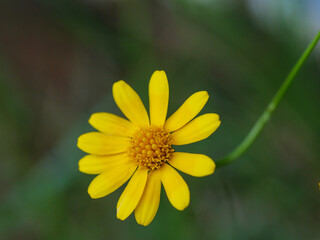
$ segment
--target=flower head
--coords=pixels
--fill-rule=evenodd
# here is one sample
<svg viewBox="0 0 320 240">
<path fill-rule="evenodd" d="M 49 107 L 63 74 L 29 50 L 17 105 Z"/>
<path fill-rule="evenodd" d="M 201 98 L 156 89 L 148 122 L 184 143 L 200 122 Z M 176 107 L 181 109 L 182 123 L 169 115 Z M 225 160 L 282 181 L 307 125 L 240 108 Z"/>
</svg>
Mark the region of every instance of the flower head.
<svg viewBox="0 0 320 240">
<path fill-rule="evenodd" d="M 127 84 L 123 80 L 113 84 L 113 96 L 116 103 L 128 120 L 109 113 L 95 113 L 90 117 L 89 122 L 98 132 L 85 133 L 78 138 L 78 147 L 88 154 L 79 161 L 79 171 L 89 174 L 98 174 L 89 185 L 88 192 L 92 198 L 101 198 L 113 192 L 130 179 L 117 204 L 117 218 L 124 220 L 134 211 L 137 222 L 146 226 L 153 220 L 159 207 L 161 187 L 161 182 L 170 202 L 177 210 L 183 210 L 189 205 L 190 197 L 189 188 L 181 176 L 175 169 L 179 170 L 190 175 L 200 177 L 214 173 L 215 165 L 211 158 L 202 154 L 175 152 L 173 146 L 188 144 L 202 140 L 210 136 L 220 125 L 219 115 L 211 113 L 195 117 L 205 105 L 209 97 L 206 91 L 197 92 L 190 96 L 176 112 L 166 120 L 169 95 L 169 87 L 165 71 L 155 71 L 151 78 L 149 85 L 149 96 L 150 118 L 138 94 Z"/>
</svg>

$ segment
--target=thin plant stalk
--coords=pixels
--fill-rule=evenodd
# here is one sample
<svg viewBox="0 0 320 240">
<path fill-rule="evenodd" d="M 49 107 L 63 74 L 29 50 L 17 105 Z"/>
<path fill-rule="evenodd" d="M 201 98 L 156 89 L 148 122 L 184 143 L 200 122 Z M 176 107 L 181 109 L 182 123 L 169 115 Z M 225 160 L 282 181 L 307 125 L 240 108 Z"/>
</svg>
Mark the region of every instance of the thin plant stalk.
<svg viewBox="0 0 320 240">
<path fill-rule="evenodd" d="M 247 135 L 243 140 L 232 152 L 228 154 L 224 157 L 216 162 L 218 168 L 227 165 L 231 163 L 237 159 L 248 150 L 257 137 L 261 132 L 272 115 L 272 114 L 279 104 L 292 82 L 311 53 L 317 44 L 320 38 L 320 30 L 318 33 L 303 53 L 297 62 L 289 73 L 265 110 L 258 119 L 252 128 Z"/>
</svg>

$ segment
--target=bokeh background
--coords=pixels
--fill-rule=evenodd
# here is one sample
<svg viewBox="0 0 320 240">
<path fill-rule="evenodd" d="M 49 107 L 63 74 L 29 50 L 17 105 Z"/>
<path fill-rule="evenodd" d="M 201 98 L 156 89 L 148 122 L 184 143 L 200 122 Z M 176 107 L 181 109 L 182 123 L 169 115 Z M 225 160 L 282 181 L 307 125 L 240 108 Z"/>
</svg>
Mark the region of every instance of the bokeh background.
<svg viewBox="0 0 320 240">
<path fill-rule="evenodd" d="M 157 216 L 147 228 L 136 224 L 134 216 L 123 222 L 116 219 L 116 203 L 124 187 L 103 199 L 92 200 L 87 193 L 87 187 L 94 176 L 79 173 L 77 163 L 84 154 L 76 146 L 77 136 L 92 129 L 87 122 L 91 113 L 102 111 L 121 114 L 113 101 L 111 89 L 113 82 L 122 79 L 128 82 L 141 96 L 148 108 L 147 91 L 149 78 L 155 70 L 165 70 L 169 79 L 170 89 L 169 114 L 173 113 L 188 96 L 196 91 L 207 90 L 211 96 L 203 112 L 215 112 L 221 115 L 222 125 L 209 139 L 187 146 L 189 152 L 204 153 L 217 160 L 232 150 L 248 132 L 306 46 L 320 28 L 320 0 L 174 0 L 144 0 L 140 1 L 120 0 L 45 0 L 11 1 L 1 0 L 0 5 L 0 151 L 1 155 L 0 180 L 0 239 L 236 239 L 320 239 L 320 192 L 317 184 L 320 180 L 320 109 L 320 52 L 318 47 L 304 66 L 267 126 L 246 154 L 229 166 L 217 170 L 212 176 L 199 179 L 182 174 L 191 189 L 191 204 L 185 211 L 179 212 L 171 206 L 162 189 L 161 203 Z"/>
</svg>

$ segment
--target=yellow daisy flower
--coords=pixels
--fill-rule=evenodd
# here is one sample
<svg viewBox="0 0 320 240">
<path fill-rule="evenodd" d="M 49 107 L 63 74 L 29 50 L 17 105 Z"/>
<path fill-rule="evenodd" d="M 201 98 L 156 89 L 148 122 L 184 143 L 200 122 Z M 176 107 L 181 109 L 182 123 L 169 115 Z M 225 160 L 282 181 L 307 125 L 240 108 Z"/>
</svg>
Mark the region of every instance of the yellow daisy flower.
<svg viewBox="0 0 320 240">
<path fill-rule="evenodd" d="M 92 199 L 104 197 L 117 189 L 130 179 L 117 204 L 117 218 L 124 220 L 134 211 L 136 220 L 141 225 L 148 225 L 154 218 L 159 206 L 161 187 L 161 182 L 170 202 L 177 210 L 183 210 L 189 205 L 190 199 L 189 188 L 181 176 L 175 169 L 196 177 L 206 176 L 214 172 L 215 164 L 211 158 L 202 154 L 175 152 L 172 146 L 188 144 L 202 140 L 210 136 L 220 125 L 219 115 L 213 113 L 205 114 L 193 119 L 199 113 L 206 103 L 209 97 L 206 91 L 197 92 L 190 96 L 177 111 L 166 120 L 169 95 L 169 89 L 167 77 L 164 71 L 155 71 L 149 83 L 149 94 L 150 118 L 138 94 L 127 84 L 123 81 L 119 81 L 113 84 L 113 96 L 117 105 L 129 121 L 110 113 L 95 113 L 90 117 L 89 123 L 100 132 L 85 133 L 79 137 L 77 145 L 80 149 L 89 154 L 79 161 L 79 171 L 89 174 L 98 174 L 89 185 L 88 192 Z"/>
</svg>

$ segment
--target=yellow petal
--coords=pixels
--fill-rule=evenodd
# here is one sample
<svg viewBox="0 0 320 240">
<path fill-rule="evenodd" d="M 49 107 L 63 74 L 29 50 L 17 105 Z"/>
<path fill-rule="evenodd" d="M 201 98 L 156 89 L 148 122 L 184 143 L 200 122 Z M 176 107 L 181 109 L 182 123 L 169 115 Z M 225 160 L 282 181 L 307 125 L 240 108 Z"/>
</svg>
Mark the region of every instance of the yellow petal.
<svg viewBox="0 0 320 240">
<path fill-rule="evenodd" d="M 175 132 L 172 133 L 173 145 L 182 145 L 191 143 L 199 141 L 204 139 L 208 137 L 220 126 L 219 114 L 209 113 L 209 114 L 205 114 L 200 116 L 196 118 L 180 129 Z"/>
<path fill-rule="evenodd" d="M 160 175 L 158 170 L 154 170 L 149 172 L 147 183 L 144 190 L 143 194 L 135 210 L 135 218 L 138 223 L 142 225 L 146 226 L 150 224 L 154 218 L 157 212 L 159 206 L 161 189 L 161 182 Z"/>
<path fill-rule="evenodd" d="M 143 126 L 149 125 L 149 118 L 146 110 L 140 98 L 136 92 L 127 84 L 123 81 L 122 80 L 113 84 L 113 96 L 115 101 L 117 105 L 126 117 L 133 123 L 138 126 L 144 127 Z"/>
<path fill-rule="evenodd" d="M 183 210 L 189 205 L 190 199 L 190 194 L 188 186 L 180 174 L 169 165 L 164 163 L 158 171 L 160 171 L 161 178 L 165 191 L 170 202 L 175 208 L 179 210 Z"/>
<path fill-rule="evenodd" d="M 208 100 L 209 96 L 207 92 L 205 91 L 199 91 L 201 92 L 197 92 L 192 95 L 183 103 L 179 109 L 166 120 L 164 128 L 169 132 L 172 132 L 182 127 L 194 118 L 202 109 Z"/>
<path fill-rule="evenodd" d="M 121 220 L 124 220 L 133 212 L 142 196 L 147 180 L 148 173 L 148 169 L 144 168 L 139 168 L 136 172 L 132 177 L 122 194 L 117 204 L 117 218 Z"/>
<path fill-rule="evenodd" d="M 131 177 L 135 170 L 136 170 L 137 166 L 132 162 L 133 163 L 109 169 L 103 173 L 94 178 L 92 182 L 90 184 L 88 190 L 89 195 L 94 199 L 103 197 L 111 193 L 120 187 Z"/>
<path fill-rule="evenodd" d="M 150 120 L 152 125 L 159 126 L 163 126 L 164 123 L 166 118 L 168 105 L 169 95 L 169 87 L 167 77 L 164 71 L 155 71 L 153 74 L 149 83 L 149 94 L 150 116 Z"/>
<path fill-rule="evenodd" d="M 178 152 L 174 152 L 171 159 L 169 163 L 174 167 L 183 172 L 193 176 L 200 177 L 209 175 L 213 173 L 215 169 L 215 164 L 212 159 L 205 155 L 201 154 L 197 154 Z"/>
<path fill-rule="evenodd" d="M 87 153 L 101 155 L 112 154 L 124 152 L 126 151 L 129 145 L 129 138 L 125 137 L 115 136 L 109 136 L 103 133 L 97 132 L 90 132 L 82 135 L 78 138 L 78 141 L 77 146 L 83 151 Z"/>
<path fill-rule="evenodd" d="M 96 113 L 92 114 L 89 120 L 89 122 L 93 127 L 99 131 L 107 134 L 108 135 L 127 136 L 131 136 L 132 133 L 135 129 L 135 127 L 132 123 L 125 119 L 110 113 L 105 113 L 101 112 L 103 113 Z"/>
<path fill-rule="evenodd" d="M 116 168 L 120 166 L 126 166 L 126 164 L 130 164 L 130 162 L 134 160 L 128 158 L 126 153 L 119 153 L 121 154 L 106 155 L 102 156 L 94 155 L 87 155 L 80 160 L 79 163 L 79 170 L 84 173 L 91 174 L 99 174 L 104 172 L 110 169 Z"/>
</svg>

